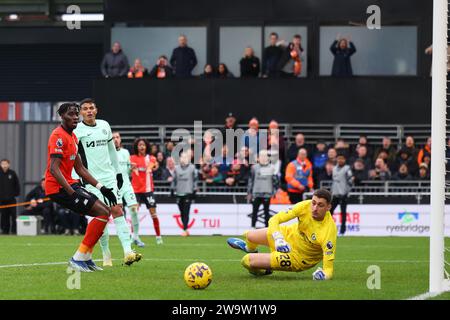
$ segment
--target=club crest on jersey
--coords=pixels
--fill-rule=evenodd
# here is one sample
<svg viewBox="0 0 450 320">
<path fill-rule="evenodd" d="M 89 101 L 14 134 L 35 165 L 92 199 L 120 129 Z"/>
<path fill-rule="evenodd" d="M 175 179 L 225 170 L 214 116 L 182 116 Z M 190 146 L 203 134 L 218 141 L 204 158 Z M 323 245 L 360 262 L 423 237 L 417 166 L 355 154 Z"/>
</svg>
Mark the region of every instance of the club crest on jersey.
<svg viewBox="0 0 450 320">
<path fill-rule="evenodd" d="M 106 129 L 103 129 L 102 131 L 104 135 L 107 135 L 108 133 Z"/>
<path fill-rule="evenodd" d="M 327 248 L 331 250 L 333 247 L 333 245 L 331 241 L 328 241 L 326 245 Z"/>
<path fill-rule="evenodd" d="M 63 142 L 62 138 L 58 138 L 56 142 L 56 146 L 59 148 L 62 148 L 63 146 Z"/>
<path fill-rule="evenodd" d="M 316 236 L 314 232 L 311 236 L 311 239 L 314 241 L 316 241 Z"/>
</svg>

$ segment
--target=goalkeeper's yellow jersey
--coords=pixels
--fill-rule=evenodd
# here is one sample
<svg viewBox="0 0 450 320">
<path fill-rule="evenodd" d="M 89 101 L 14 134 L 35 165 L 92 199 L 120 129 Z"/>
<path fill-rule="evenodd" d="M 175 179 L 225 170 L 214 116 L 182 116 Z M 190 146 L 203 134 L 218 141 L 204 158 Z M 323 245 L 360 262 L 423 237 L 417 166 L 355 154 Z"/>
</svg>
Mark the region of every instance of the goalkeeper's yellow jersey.
<svg viewBox="0 0 450 320">
<path fill-rule="evenodd" d="M 333 264 L 335 257 L 337 230 L 336 225 L 329 211 L 325 215 L 324 219 L 320 221 L 313 219 L 312 215 L 311 200 L 306 200 L 298 203 L 288 210 L 279 212 L 270 219 L 268 237 L 271 248 L 273 245 L 272 234 L 277 231 L 282 233 L 291 246 L 293 254 L 297 254 L 306 267 L 312 267 L 323 259 L 323 267 L 327 278 L 330 279 L 333 274 Z M 296 218 L 299 219 L 297 223 L 284 227 L 279 225 Z"/>
</svg>

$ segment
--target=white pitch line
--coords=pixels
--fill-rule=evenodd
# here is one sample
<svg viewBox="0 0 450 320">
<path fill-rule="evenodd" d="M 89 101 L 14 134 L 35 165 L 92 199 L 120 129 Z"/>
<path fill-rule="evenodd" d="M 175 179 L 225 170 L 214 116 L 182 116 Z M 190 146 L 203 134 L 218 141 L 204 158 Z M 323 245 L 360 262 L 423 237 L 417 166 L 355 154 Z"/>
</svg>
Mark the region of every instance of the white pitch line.
<svg viewBox="0 0 450 320">
<path fill-rule="evenodd" d="M 427 300 L 427 299 L 435 297 L 445 292 L 434 293 L 436 292 L 428 292 L 419 295 L 408 298 L 405 300 Z"/>
<path fill-rule="evenodd" d="M 241 259 L 209 259 L 187 258 L 183 259 L 175 258 L 152 258 L 148 259 L 142 259 L 146 261 L 165 262 L 179 261 L 182 262 L 203 261 L 218 262 L 239 262 Z M 402 263 L 429 263 L 425 260 L 339 260 L 336 262 L 343 263 L 389 263 L 393 264 Z M 10 268 L 31 267 L 42 266 L 63 265 L 69 263 L 66 261 L 64 262 L 50 262 L 38 263 L 22 264 L 0 265 L 0 268 Z M 93 261 L 99 262 L 103 261 L 100 259 L 96 259 Z M 120 259 L 112 259 L 115 260 L 122 260 Z"/>
</svg>

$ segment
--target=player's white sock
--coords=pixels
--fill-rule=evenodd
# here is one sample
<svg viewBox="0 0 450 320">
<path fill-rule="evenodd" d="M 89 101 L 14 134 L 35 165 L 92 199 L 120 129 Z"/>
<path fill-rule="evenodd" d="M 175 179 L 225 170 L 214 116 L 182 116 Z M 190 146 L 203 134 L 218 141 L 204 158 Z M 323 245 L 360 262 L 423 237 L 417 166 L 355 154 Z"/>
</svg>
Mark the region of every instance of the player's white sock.
<svg viewBox="0 0 450 320">
<path fill-rule="evenodd" d="M 77 261 L 88 261 L 89 259 L 89 253 L 81 253 L 78 249 L 74 255 L 73 254 L 73 259 Z"/>
<path fill-rule="evenodd" d="M 139 240 L 139 222 L 138 213 L 136 207 L 137 206 L 131 206 L 130 208 L 129 206 L 132 223 L 133 229 L 133 239 L 135 240 Z"/>
<path fill-rule="evenodd" d="M 131 246 L 132 241 L 131 238 L 131 234 L 130 229 L 126 221 L 124 216 L 121 216 L 114 219 L 115 227 L 116 225 L 117 234 L 122 245 L 125 255 L 130 252 L 132 251 Z"/>
<path fill-rule="evenodd" d="M 110 255 L 109 244 L 109 234 L 108 227 L 106 226 L 102 235 L 99 241 L 103 256 L 107 255 L 109 253 Z"/>
</svg>

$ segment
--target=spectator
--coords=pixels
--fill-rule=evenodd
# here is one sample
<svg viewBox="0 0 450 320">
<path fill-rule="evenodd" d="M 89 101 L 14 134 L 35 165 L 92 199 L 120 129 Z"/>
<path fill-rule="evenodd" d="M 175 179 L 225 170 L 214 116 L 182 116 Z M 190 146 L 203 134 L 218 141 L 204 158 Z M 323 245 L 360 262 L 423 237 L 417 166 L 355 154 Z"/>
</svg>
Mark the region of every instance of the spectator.
<svg viewBox="0 0 450 320">
<path fill-rule="evenodd" d="M 205 180 L 208 185 L 214 185 L 221 184 L 224 182 L 224 178 L 222 174 L 219 171 L 218 167 L 214 165 L 212 165 L 207 175 Z"/>
<path fill-rule="evenodd" d="M 291 203 L 295 204 L 302 201 L 302 194 L 306 191 L 310 191 L 313 187 L 312 170 L 312 164 L 307 158 L 307 153 L 306 149 L 302 148 L 298 151 L 298 157 L 287 165 L 285 179 L 288 185 L 288 193 Z"/>
<path fill-rule="evenodd" d="M 394 163 L 389 161 L 388 154 L 385 150 L 381 150 L 379 153 L 377 158 L 382 158 L 386 163 L 388 167 L 391 172 L 395 171 L 394 168 L 395 168 Z"/>
<path fill-rule="evenodd" d="M 321 184 L 319 184 L 323 181 L 331 181 L 333 177 L 332 175 L 334 166 L 335 166 L 334 162 L 330 160 L 327 160 L 323 169 L 319 173 L 316 177 L 316 181 L 314 185 L 321 187 Z M 313 171 L 314 173 L 314 168 Z"/>
<path fill-rule="evenodd" d="M 330 48 L 331 51 L 334 56 L 334 58 L 331 75 L 335 77 L 348 77 L 353 75 L 353 73 L 350 58 L 356 51 L 356 49 L 353 43 L 350 39 L 350 35 L 348 38 L 341 38 L 339 34 L 338 33 L 337 39 L 333 43 Z"/>
<path fill-rule="evenodd" d="M 72 235 L 76 235 L 76 236 L 80 234 L 80 219 L 86 219 L 81 217 L 78 213 L 76 213 L 57 204 L 55 204 L 56 211 L 59 223 L 62 228 L 63 231 L 65 236 Z"/>
<path fill-rule="evenodd" d="M 402 163 L 399 168 L 398 172 L 397 172 L 392 176 L 392 180 L 401 181 L 408 181 L 413 180 L 411 175 L 409 174 L 408 167 L 406 163 Z"/>
<path fill-rule="evenodd" d="M 261 204 L 263 205 L 265 226 L 268 227 L 268 223 L 270 218 L 269 208 L 270 204 L 270 198 L 274 195 L 278 188 L 279 182 L 278 177 L 270 163 L 267 150 L 263 150 L 259 153 L 258 162 L 251 169 L 251 175 L 248 181 L 248 200 L 252 202 L 253 207 L 252 214 L 252 223 L 251 221 L 252 228 L 255 228 L 258 216 L 258 211 Z"/>
<path fill-rule="evenodd" d="M 379 158 L 375 160 L 375 165 L 374 169 L 369 171 L 369 180 L 385 181 L 390 180 L 391 176 L 390 170 L 388 169 L 387 165 L 383 159 Z"/>
<path fill-rule="evenodd" d="M 45 179 L 43 178 L 38 185 L 34 188 L 26 195 L 25 200 L 26 202 L 30 202 L 29 206 L 25 207 L 25 211 L 21 214 L 30 215 L 38 215 L 43 217 L 43 225 L 42 232 L 44 233 L 51 234 L 55 233 L 55 220 L 53 208 L 53 203 L 50 201 L 44 201 L 45 195 Z"/>
<path fill-rule="evenodd" d="M 169 65 L 167 57 L 165 55 L 161 55 L 158 59 L 157 63 L 156 64 L 152 69 L 149 75 L 150 78 L 159 79 L 163 79 L 172 78 L 173 76 L 173 71 L 171 67 Z"/>
<path fill-rule="evenodd" d="M 231 165 L 230 170 L 225 173 L 226 178 L 225 179 L 225 184 L 229 186 L 239 185 L 248 181 L 248 171 L 244 169 L 245 170 L 241 170 L 241 165 L 238 160 L 234 160 Z"/>
<path fill-rule="evenodd" d="M 424 162 L 425 162 L 424 158 L 427 157 L 430 159 L 428 161 L 432 160 L 431 159 L 431 146 L 432 140 L 431 142 L 431 137 L 428 137 L 427 140 L 426 145 L 419 151 L 417 160 L 419 165 Z"/>
<path fill-rule="evenodd" d="M 207 79 L 215 78 L 215 75 L 214 70 L 211 64 L 206 64 L 204 68 L 204 72 L 200 75 L 200 78 Z"/>
<path fill-rule="evenodd" d="M 244 56 L 240 61 L 240 66 L 241 78 L 257 78 L 259 74 L 260 70 L 260 62 L 259 58 L 254 55 L 254 50 L 250 47 L 246 47 L 244 52 Z"/>
<path fill-rule="evenodd" d="M 159 151 L 159 146 L 156 144 L 151 144 L 150 149 L 150 155 L 155 157 L 156 159 L 157 154 Z"/>
<path fill-rule="evenodd" d="M 223 129 L 222 127 L 221 131 L 223 142 L 223 144 L 227 144 L 228 142 L 227 134 L 227 130 L 231 130 L 233 131 L 229 133 L 233 133 L 237 128 L 236 117 L 235 117 L 232 112 L 228 113 L 225 119 L 225 123 Z M 232 143 L 235 150 L 236 150 L 237 146 L 237 139 L 235 136 L 231 142 L 230 140 L 230 144 Z M 232 145 L 228 145 L 229 148 Z"/>
<path fill-rule="evenodd" d="M 174 142 L 169 140 L 169 141 L 166 142 L 165 146 L 164 157 L 167 158 L 172 156 L 172 152 L 174 148 Z"/>
<path fill-rule="evenodd" d="M 302 62 L 303 58 L 302 55 L 304 50 L 301 44 L 301 36 L 297 34 L 298 35 L 294 35 L 292 42 L 290 43 L 284 48 L 283 53 L 280 59 L 279 65 L 280 73 L 281 77 L 288 78 L 295 78 L 300 76 L 302 71 Z"/>
<path fill-rule="evenodd" d="M 161 177 L 164 181 L 168 181 L 171 182 L 173 179 L 175 172 L 175 167 L 176 167 L 174 159 L 172 157 L 168 157 L 166 160 L 166 171 L 164 171 Z"/>
<path fill-rule="evenodd" d="M 127 78 L 140 78 L 147 77 L 148 75 L 148 71 L 142 64 L 140 59 L 135 59 L 134 66 L 130 68 L 130 69 L 127 76 L 129 77 Z"/>
<path fill-rule="evenodd" d="M 369 179 L 368 174 L 368 170 L 366 169 L 364 160 L 357 158 L 353 164 L 353 171 L 352 169 L 353 176 L 352 181 L 355 186 L 359 186 L 363 185 L 363 181 L 367 181 Z"/>
<path fill-rule="evenodd" d="M 338 154 L 337 159 L 337 165 L 333 169 L 333 180 L 331 189 L 332 193 L 331 213 L 333 216 L 335 208 L 340 204 L 341 214 L 341 223 L 339 235 L 344 235 L 346 230 L 347 202 L 349 192 L 350 193 L 353 175 L 350 166 L 346 164 L 346 159 L 344 154 Z"/>
<path fill-rule="evenodd" d="M 0 206 L 16 204 L 16 198 L 20 193 L 20 187 L 19 180 L 17 175 L 14 171 L 10 169 L 10 161 L 7 159 L 2 159 L 0 162 Z M 3 234 L 16 234 L 16 207 L 11 207 L 9 208 L 0 209 L 1 218 L 0 223 L 1 229 Z"/>
<path fill-rule="evenodd" d="M 303 148 L 307 151 L 308 155 L 311 154 L 311 150 L 310 150 L 309 146 L 306 145 L 304 136 L 302 133 L 298 133 L 295 137 L 295 141 L 289 147 L 287 153 L 287 160 L 290 162 L 297 158 L 298 152 L 301 148 Z"/>
<path fill-rule="evenodd" d="M 173 50 L 172 55 L 170 59 L 170 63 L 174 69 L 175 77 L 180 78 L 187 78 L 192 76 L 192 71 L 197 64 L 197 60 L 195 52 L 193 49 L 187 46 L 187 38 L 185 35 L 181 35 L 178 39 L 179 46 Z"/>
<path fill-rule="evenodd" d="M 329 148 L 327 153 L 327 157 L 329 161 L 331 161 L 335 166 L 337 162 L 337 152 L 335 148 Z"/>
<path fill-rule="evenodd" d="M 286 149 L 285 140 L 283 135 L 280 131 L 278 122 L 275 120 L 271 120 L 269 124 L 268 135 L 268 149 L 278 150 L 278 154 L 283 164 L 285 163 L 286 158 L 285 153 L 286 155 Z"/>
<path fill-rule="evenodd" d="M 401 164 L 406 163 L 408 167 L 408 172 L 413 176 L 417 174 L 418 170 L 418 164 L 416 160 L 416 158 L 412 157 L 408 148 L 404 147 L 402 147 L 399 152 L 394 165 L 393 167 L 394 171 L 398 171 L 400 167 Z"/>
<path fill-rule="evenodd" d="M 229 71 L 225 63 L 220 63 L 217 70 L 217 78 L 223 79 L 230 78 L 234 78 L 234 77 L 233 73 Z"/>
<path fill-rule="evenodd" d="M 367 155 L 372 158 L 373 156 L 373 152 L 374 152 L 373 148 L 369 145 L 368 141 L 367 136 L 363 135 L 360 135 L 358 142 L 358 143 L 355 148 L 355 153 L 359 146 L 364 145 L 366 146 L 367 151 Z"/>
<path fill-rule="evenodd" d="M 429 168 L 427 164 L 423 163 L 419 166 L 418 174 L 417 179 L 421 181 L 429 181 L 430 179 Z"/>
<path fill-rule="evenodd" d="M 256 156 L 253 156 L 259 153 L 261 147 L 260 142 L 259 121 L 254 117 L 249 121 L 248 128 L 242 138 L 242 145 L 248 147 L 249 149 L 249 153 L 252 157 L 249 160 L 251 164 L 257 163 L 256 162 Z"/>
<path fill-rule="evenodd" d="M 346 159 L 348 159 L 350 156 L 350 145 L 342 138 L 338 138 L 336 142 L 334 147 L 336 150 L 337 154 L 343 154 Z"/>
<path fill-rule="evenodd" d="M 374 161 L 378 158 L 378 154 L 382 151 L 384 151 L 387 153 L 388 157 L 387 156 L 388 163 L 393 163 L 395 162 L 396 152 L 391 140 L 389 137 L 383 137 L 382 141 L 382 145 L 376 150 L 374 155 L 375 155 Z"/>
<path fill-rule="evenodd" d="M 361 159 L 363 162 L 364 160 L 364 167 L 368 170 L 372 169 L 373 168 L 372 161 L 368 155 L 367 152 L 367 148 L 365 145 L 361 145 L 356 149 L 357 154 L 356 156 L 352 158 L 350 162 L 353 164 L 354 161 L 356 161 L 356 159 Z"/>
<path fill-rule="evenodd" d="M 101 69 L 102 75 L 106 78 L 125 77 L 129 69 L 129 64 L 128 59 L 122 50 L 119 42 L 114 42 L 114 43 L 110 52 L 106 53 L 101 64 Z"/>
<path fill-rule="evenodd" d="M 313 169 L 313 173 L 314 185 L 318 185 L 318 178 L 325 170 L 325 166 L 328 159 L 327 154 L 326 146 L 325 142 L 321 141 L 317 141 L 319 142 L 316 145 L 316 149 L 313 154 L 312 159 Z"/>
<path fill-rule="evenodd" d="M 166 167 L 166 163 L 167 161 L 164 157 L 163 151 L 162 153 L 160 150 L 157 154 L 156 159 L 158 163 L 158 168 L 153 172 L 153 176 L 155 181 L 167 181 L 170 176 L 171 176 Z"/>
<path fill-rule="evenodd" d="M 264 49 L 262 63 L 262 74 L 264 78 L 268 77 L 273 78 L 278 76 L 278 68 L 279 62 L 283 53 L 283 49 L 279 46 L 278 41 L 278 34 L 273 31 L 270 35 L 270 42 L 269 46 Z"/>
<path fill-rule="evenodd" d="M 405 145 L 404 147 L 408 152 L 410 156 L 416 160 L 418 159 L 418 151 L 415 145 L 415 142 L 413 137 L 411 136 L 407 136 L 405 141 Z"/>
<path fill-rule="evenodd" d="M 222 153 L 213 158 L 215 159 L 213 161 L 214 163 L 218 168 L 222 176 L 226 176 L 227 172 L 230 171 L 232 163 L 233 163 L 234 159 L 233 155 L 231 155 L 228 151 L 228 147 L 224 144 L 221 149 L 222 150 L 216 150 Z"/>
</svg>

